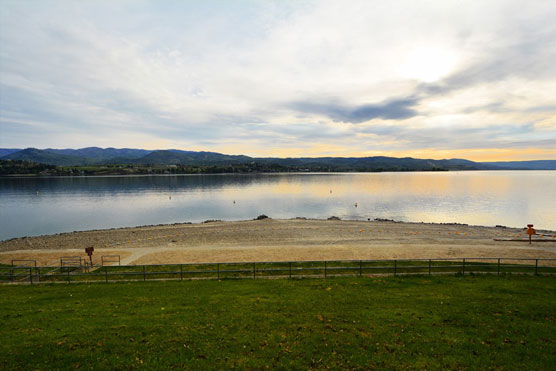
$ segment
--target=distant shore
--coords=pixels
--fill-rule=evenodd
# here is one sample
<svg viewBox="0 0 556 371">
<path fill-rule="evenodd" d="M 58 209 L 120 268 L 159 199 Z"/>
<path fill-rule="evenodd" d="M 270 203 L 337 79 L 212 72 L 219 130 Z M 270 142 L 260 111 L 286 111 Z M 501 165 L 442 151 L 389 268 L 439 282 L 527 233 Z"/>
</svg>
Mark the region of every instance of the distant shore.
<svg viewBox="0 0 556 371">
<path fill-rule="evenodd" d="M 138 158 L 128 158 L 117 155 L 120 150 L 95 148 L 72 150 L 73 156 L 53 149 L 40 150 L 32 148 L 18 150 L 0 149 L 0 152 L 11 153 L 0 158 L 0 177 L 25 176 L 78 176 L 113 175 L 156 175 L 201 174 L 224 174 L 328 172 L 332 173 L 353 172 L 400 172 L 486 170 L 556 170 L 556 160 L 519 161 L 515 162 L 475 162 L 463 159 L 446 159 L 442 160 L 386 157 L 381 156 L 352 158 L 331 157 L 313 158 L 253 158 L 245 156 L 232 156 L 215 153 L 168 150 L 154 151 L 139 150 L 136 154 Z"/>
<path fill-rule="evenodd" d="M 12 259 L 35 259 L 39 265 L 52 265 L 59 261 L 60 256 L 86 256 L 84 249 L 93 246 L 95 263 L 100 263 L 101 255 L 120 255 L 123 264 L 154 264 L 211 262 L 314 260 L 336 260 L 481 257 L 507 257 L 556 258 L 556 231 L 538 230 L 530 246 L 524 230 L 517 228 L 473 226 L 462 224 L 405 223 L 386 220 L 363 221 L 304 219 L 269 219 L 232 222 L 213 221 L 195 224 L 176 224 L 75 232 L 33 237 L 17 238 L 0 242 L 0 263 L 9 264 Z"/>
<path fill-rule="evenodd" d="M 74 168 L 68 169 L 57 168 L 47 171 L 24 173 L 0 173 L 0 178 L 39 178 L 62 177 L 103 177 L 108 176 L 119 177 L 150 176 L 169 176 L 192 175 L 245 175 L 268 174 L 339 174 L 370 173 L 412 173 L 435 172 L 476 172 L 493 171 L 497 172 L 508 171 L 556 171 L 553 169 L 509 169 L 505 168 L 493 169 L 386 169 L 364 170 L 305 170 L 295 169 L 273 170 L 239 171 L 233 171 L 229 169 L 218 169 L 193 167 L 183 171 L 170 171 L 165 167 L 157 167 L 155 168 L 145 168 L 130 170 L 111 168 L 106 169 L 102 168 L 91 170 L 83 170 Z"/>
</svg>

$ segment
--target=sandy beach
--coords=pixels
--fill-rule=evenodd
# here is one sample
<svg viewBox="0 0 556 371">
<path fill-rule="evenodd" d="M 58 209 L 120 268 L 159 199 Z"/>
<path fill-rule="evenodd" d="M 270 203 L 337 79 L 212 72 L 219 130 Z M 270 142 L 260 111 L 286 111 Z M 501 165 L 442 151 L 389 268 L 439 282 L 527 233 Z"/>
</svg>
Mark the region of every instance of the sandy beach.
<svg viewBox="0 0 556 371">
<path fill-rule="evenodd" d="M 270 219 L 233 222 L 213 222 L 197 224 L 180 224 L 86 231 L 43 236 L 12 239 L 0 242 L 0 263 L 10 264 L 12 259 L 35 259 L 39 265 L 57 265 L 61 256 L 76 256 L 87 257 L 83 249 L 92 245 L 95 249 L 93 260 L 95 264 L 99 264 L 103 255 L 120 255 L 121 264 L 155 264 L 212 262 L 273 261 L 377 259 L 485 257 L 556 258 L 556 240 L 554 231 L 537 231 L 530 246 L 523 229 L 498 227 L 471 226 L 458 224 L 405 223 L 389 221 L 357 221 L 298 219 L 278 220 Z"/>
</svg>

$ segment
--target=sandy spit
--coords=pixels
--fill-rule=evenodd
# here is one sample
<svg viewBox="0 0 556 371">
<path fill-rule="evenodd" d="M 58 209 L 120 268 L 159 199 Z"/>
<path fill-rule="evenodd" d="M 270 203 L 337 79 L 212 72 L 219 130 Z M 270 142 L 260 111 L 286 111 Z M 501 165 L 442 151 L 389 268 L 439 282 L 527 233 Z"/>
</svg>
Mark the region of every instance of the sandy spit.
<svg viewBox="0 0 556 371">
<path fill-rule="evenodd" d="M 146 264 L 265 261 L 335 260 L 426 258 L 502 257 L 531 258 L 556 258 L 556 231 L 537 231 L 530 246 L 523 229 L 445 224 L 407 223 L 388 221 L 355 221 L 300 219 L 278 220 L 274 218 L 265 220 L 192 224 L 178 224 L 77 232 L 14 239 L 0 242 L 0 263 L 10 264 L 12 259 L 35 259 L 39 265 L 57 265 L 61 256 L 80 256 L 86 259 L 85 248 L 91 246 L 95 248 L 94 263 L 99 264 L 103 255 L 119 255 L 123 264 Z"/>
</svg>

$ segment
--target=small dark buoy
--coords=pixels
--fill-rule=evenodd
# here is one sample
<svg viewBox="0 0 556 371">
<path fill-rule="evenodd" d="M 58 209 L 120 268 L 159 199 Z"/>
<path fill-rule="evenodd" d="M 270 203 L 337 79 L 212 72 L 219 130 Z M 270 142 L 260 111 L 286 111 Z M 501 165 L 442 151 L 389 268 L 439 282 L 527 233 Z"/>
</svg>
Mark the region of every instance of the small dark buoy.
<svg viewBox="0 0 556 371">
<path fill-rule="evenodd" d="M 354 205 L 357 209 L 358 204 L 357 206 L 357 201 Z"/>
<path fill-rule="evenodd" d="M 233 200 L 233 204 L 236 204 L 236 202 L 237 201 Z"/>
</svg>

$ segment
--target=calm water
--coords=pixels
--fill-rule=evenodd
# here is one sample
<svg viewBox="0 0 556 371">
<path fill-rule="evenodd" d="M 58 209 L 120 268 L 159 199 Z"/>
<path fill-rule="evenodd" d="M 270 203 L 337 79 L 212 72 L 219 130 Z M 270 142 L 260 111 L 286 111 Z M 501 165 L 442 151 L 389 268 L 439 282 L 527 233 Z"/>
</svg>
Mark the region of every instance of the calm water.
<svg viewBox="0 0 556 371">
<path fill-rule="evenodd" d="M 132 177 L 0 178 L 0 239 L 80 230 L 181 222 L 198 222 L 209 219 L 236 220 L 252 219 L 261 214 L 277 218 L 290 218 L 298 216 L 324 218 L 334 215 L 346 219 L 388 218 L 402 221 L 427 222 L 455 222 L 479 225 L 502 225 L 520 227 L 532 222 L 537 228 L 556 229 L 556 171 L 501 171 L 495 172 L 389 173 L 357 174 L 278 174 Z"/>
</svg>

